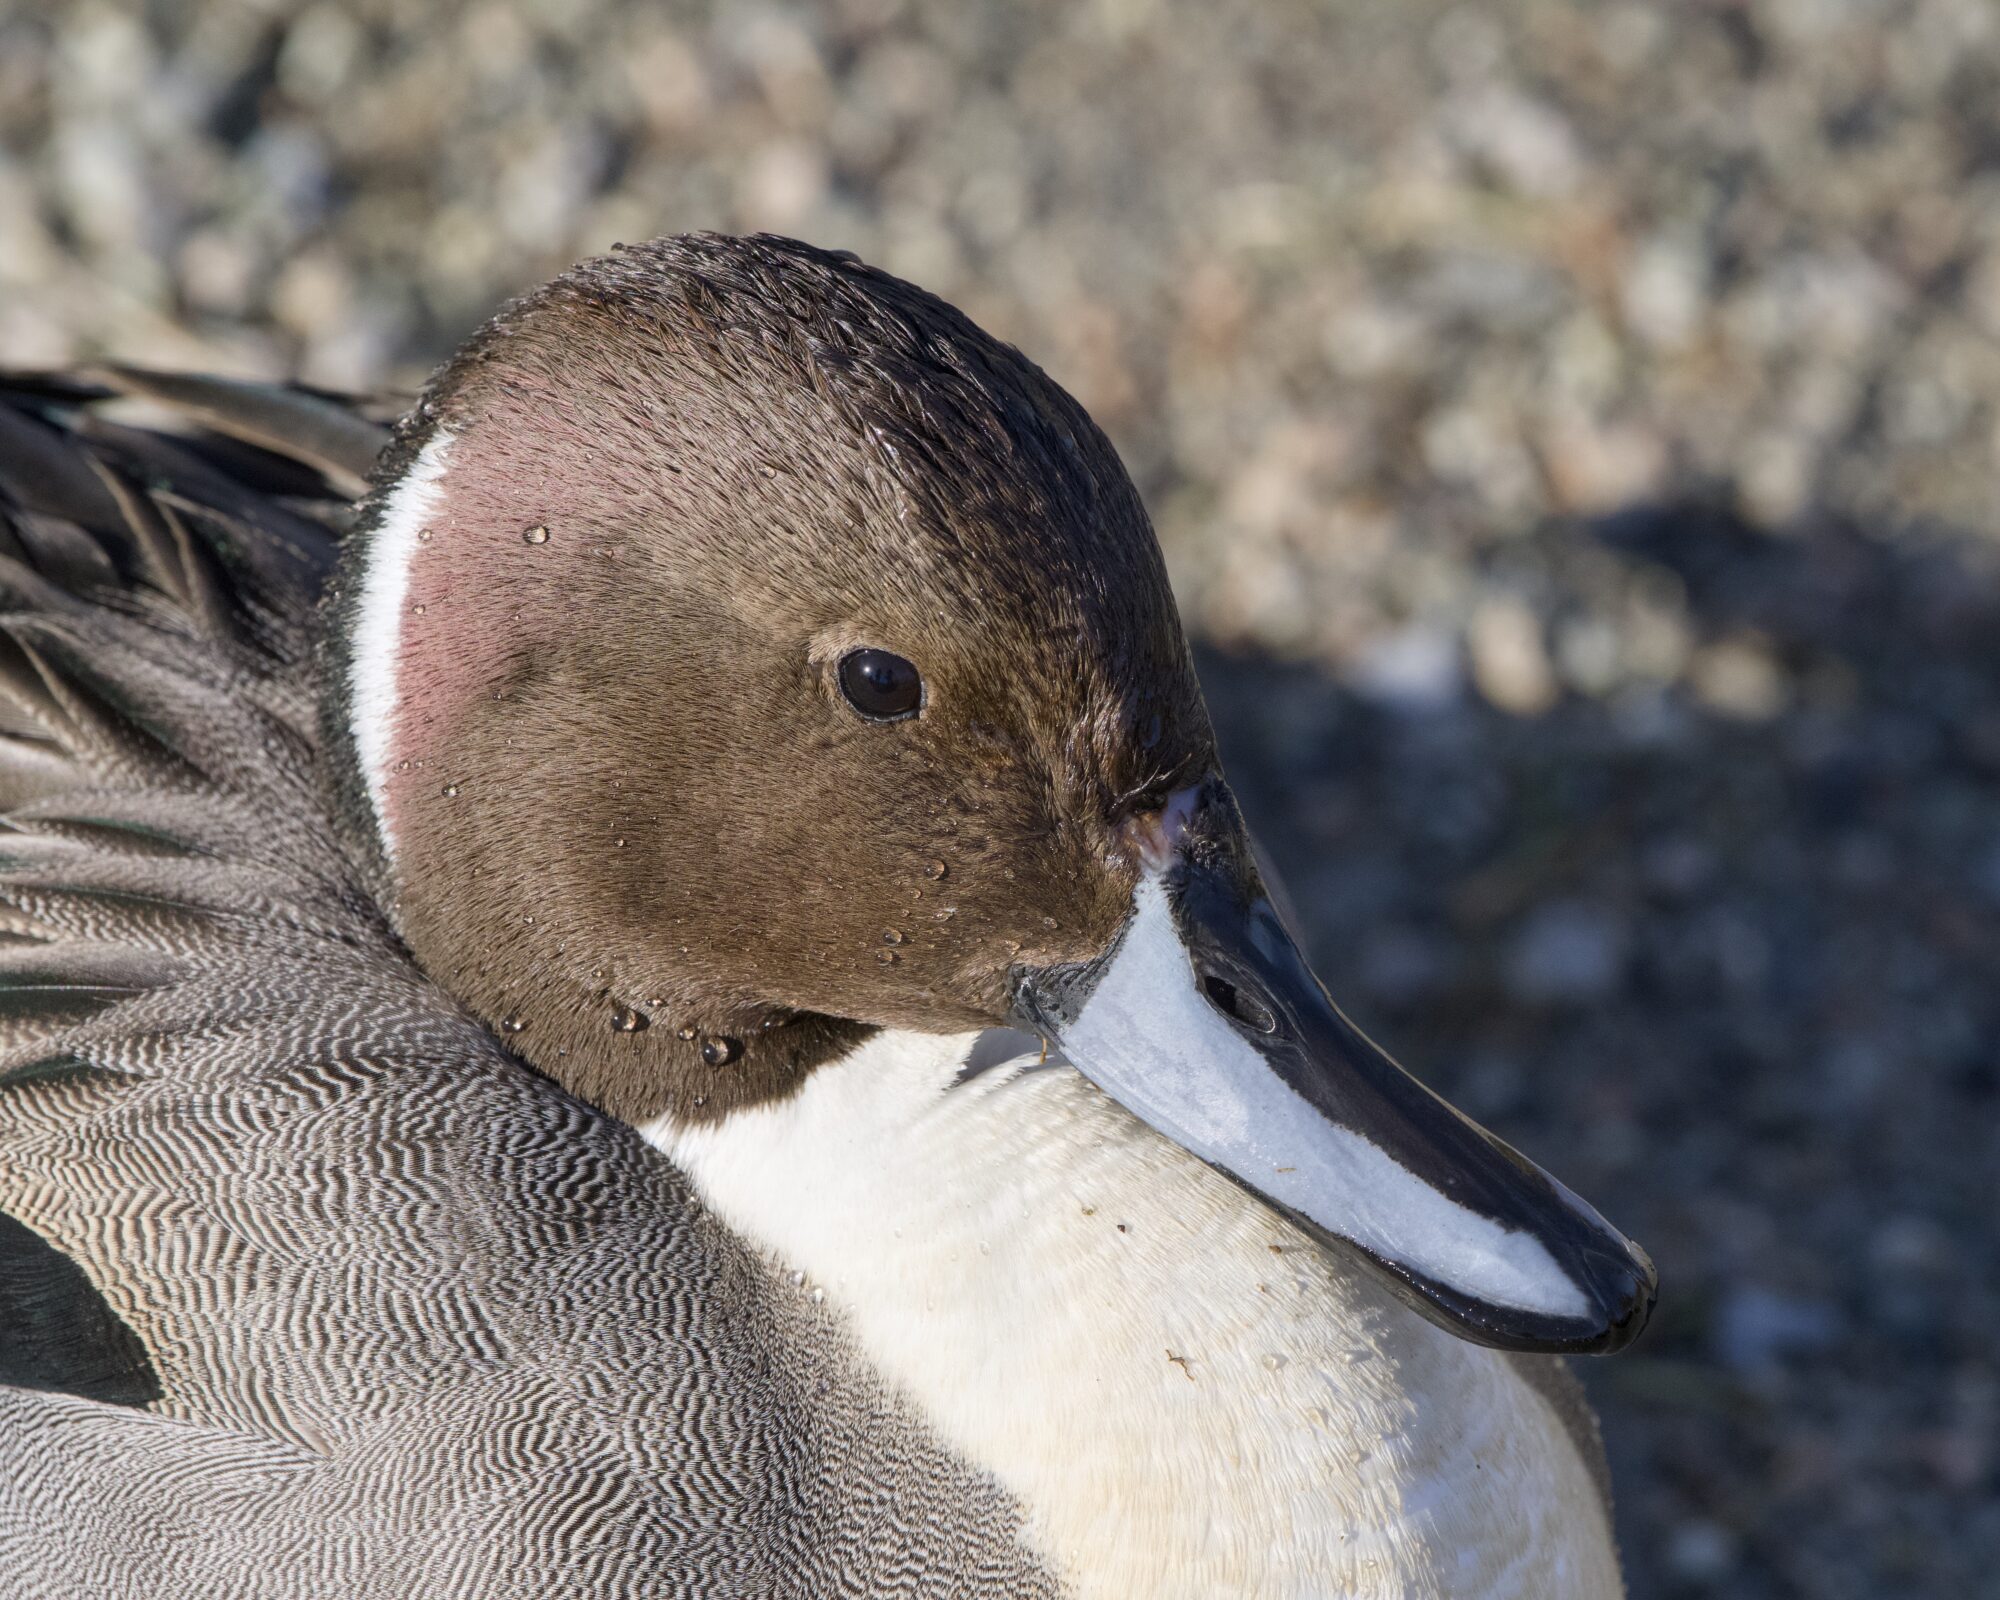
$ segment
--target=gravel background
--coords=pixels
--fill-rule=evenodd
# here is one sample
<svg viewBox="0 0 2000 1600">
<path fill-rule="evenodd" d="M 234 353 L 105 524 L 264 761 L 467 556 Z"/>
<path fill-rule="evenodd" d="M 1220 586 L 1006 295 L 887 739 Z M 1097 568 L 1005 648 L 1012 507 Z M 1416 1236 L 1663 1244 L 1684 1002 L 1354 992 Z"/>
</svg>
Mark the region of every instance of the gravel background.
<svg viewBox="0 0 2000 1600">
<path fill-rule="evenodd" d="M 1684 0 L 1675 4 L 1078 0 L 1017 4 L 292 3 L 0 3 L 0 359 L 47 363 L 96 352 L 352 385 L 409 384 L 500 297 L 613 240 L 690 227 L 772 228 L 851 248 L 956 300 L 1068 382 L 1117 436 L 1157 514 L 1245 802 L 1290 875 L 1328 980 L 1362 1022 L 1459 1102 L 1553 1165 L 1653 1248 L 1668 1285 L 1659 1325 L 1635 1353 L 1588 1371 L 1611 1436 L 1634 1596 L 1940 1597 L 1990 1593 L 2000 1562 L 2000 1116 L 2000 9 L 1987 0 Z"/>
</svg>

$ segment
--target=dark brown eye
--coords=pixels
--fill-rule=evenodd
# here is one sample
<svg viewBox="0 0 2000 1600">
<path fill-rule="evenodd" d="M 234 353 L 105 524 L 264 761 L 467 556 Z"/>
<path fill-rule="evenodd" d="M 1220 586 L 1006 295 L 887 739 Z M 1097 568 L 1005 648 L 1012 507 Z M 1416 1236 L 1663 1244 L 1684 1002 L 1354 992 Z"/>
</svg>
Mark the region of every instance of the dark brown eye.
<svg viewBox="0 0 2000 1600">
<path fill-rule="evenodd" d="M 916 667 L 906 659 L 884 650 L 865 648 L 848 653 L 839 663 L 838 675 L 842 693 L 851 706 L 864 717 L 876 721 L 895 721 L 914 715 L 922 707 L 923 681 Z"/>
</svg>

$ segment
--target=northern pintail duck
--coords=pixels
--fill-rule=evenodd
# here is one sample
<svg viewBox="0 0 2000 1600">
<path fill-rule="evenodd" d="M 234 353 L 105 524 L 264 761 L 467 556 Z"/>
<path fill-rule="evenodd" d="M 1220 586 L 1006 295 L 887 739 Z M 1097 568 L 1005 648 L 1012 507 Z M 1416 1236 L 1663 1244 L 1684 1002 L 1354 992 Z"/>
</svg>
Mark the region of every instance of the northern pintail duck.
<svg viewBox="0 0 2000 1600">
<path fill-rule="evenodd" d="M 390 436 L 369 408 L 309 392 L 131 372 L 14 379 L 0 391 L 0 907 L 0 1592 L 25 1597 L 1399 1596 L 1602 1600 L 1621 1591 L 1592 1423 L 1550 1352 L 1610 1351 L 1637 1332 L 1654 1292 L 1647 1259 L 1582 1200 L 1409 1079 L 1332 1007 L 1273 907 L 1228 792 L 1148 519 L 1107 441 L 1055 383 L 938 300 L 853 260 L 781 240 L 686 237 L 592 260 L 507 308 L 452 360 Z"/>
</svg>

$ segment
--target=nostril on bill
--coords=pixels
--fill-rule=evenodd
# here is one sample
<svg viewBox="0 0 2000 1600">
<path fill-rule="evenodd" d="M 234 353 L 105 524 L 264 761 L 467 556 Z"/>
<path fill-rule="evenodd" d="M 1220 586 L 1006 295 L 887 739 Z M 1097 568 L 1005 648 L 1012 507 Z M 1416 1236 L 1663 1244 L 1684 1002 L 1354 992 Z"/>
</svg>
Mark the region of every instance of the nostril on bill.
<svg viewBox="0 0 2000 1600">
<path fill-rule="evenodd" d="M 1201 975 L 1200 986 L 1204 997 L 1222 1014 L 1259 1033 L 1269 1034 L 1276 1031 L 1277 1019 L 1273 1012 L 1253 995 L 1216 973 L 1208 972 Z"/>
</svg>

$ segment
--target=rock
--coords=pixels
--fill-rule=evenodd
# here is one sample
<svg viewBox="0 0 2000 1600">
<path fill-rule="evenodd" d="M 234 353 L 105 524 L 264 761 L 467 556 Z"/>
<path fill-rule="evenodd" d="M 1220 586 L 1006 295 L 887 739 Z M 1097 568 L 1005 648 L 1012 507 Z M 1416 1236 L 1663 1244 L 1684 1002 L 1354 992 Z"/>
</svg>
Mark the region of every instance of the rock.
<svg viewBox="0 0 2000 1600">
<path fill-rule="evenodd" d="M 1710 1335 L 1717 1354 L 1725 1365 L 1740 1373 L 1757 1373 L 1797 1356 L 1808 1356 L 1827 1349 L 1840 1337 L 1841 1323 L 1832 1308 L 1815 1301 L 1787 1295 L 1759 1285 L 1749 1284 L 1734 1286 L 1718 1306 Z"/>
<path fill-rule="evenodd" d="M 1497 594 L 1479 602 L 1467 626 L 1467 644 L 1474 681 L 1485 698 L 1499 708 L 1520 715 L 1535 715 L 1547 710 L 1557 698 L 1558 689 L 1537 616 L 1523 601 Z"/>
<path fill-rule="evenodd" d="M 1749 721 L 1767 721 L 1783 710 L 1789 694 L 1783 670 L 1764 642 L 1753 636 L 1743 636 L 1714 643 L 1698 651 L 1691 665 L 1690 679 L 1697 697 L 1712 710 L 1726 716 Z"/>
<path fill-rule="evenodd" d="M 1435 627 L 1412 625 L 1371 642 L 1349 669 L 1349 679 L 1360 694 L 1383 707 L 1406 712 L 1428 712 L 1446 710 L 1457 702 L 1463 690 L 1463 671 L 1457 643 L 1446 631 Z"/>
<path fill-rule="evenodd" d="M 1679 1525 L 1673 1530 L 1667 1546 L 1667 1562 L 1675 1576 L 1689 1582 L 1710 1583 L 1727 1575 L 1738 1559 L 1737 1541 L 1724 1527 L 1709 1519 L 1693 1519 Z"/>
<path fill-rule="evenodd" d="M 1522 924 L 1508 953 L 1503 973 L 1509 994 L 1528 1005 L 1582 1004 L 1603 998 L 1613 990 L 1621 976 L 1628 936 L 1622 917 L 1610 906 L 1581 901 L 1562 901 L 1538 906 Z"/>
</svg>

